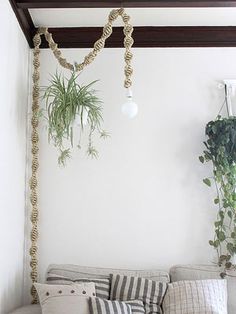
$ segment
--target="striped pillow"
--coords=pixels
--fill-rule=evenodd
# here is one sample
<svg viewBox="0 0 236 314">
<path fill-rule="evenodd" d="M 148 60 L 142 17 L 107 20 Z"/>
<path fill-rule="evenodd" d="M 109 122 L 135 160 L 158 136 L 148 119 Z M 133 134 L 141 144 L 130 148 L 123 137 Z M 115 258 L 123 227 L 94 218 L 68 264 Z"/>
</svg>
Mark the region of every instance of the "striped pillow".
<svg viewBox="0 0 236 314">
<path fill-rule="evenodd" d="M 90 298 L 89 302 L 90 308 L 90 313 L 93 314 L 138 314 L 142 313 L 145 314 L 145 311 L 144 306 L 142 301 L 138 300 L 126 301 L 127 302 L 117 301 L 113 301 L 96 298 Z"/>
<path fill-rule="evenodd" d="M 168 289 L 164 299 L 163 305 L 163 309 L 165 314 L 190 314 L 188 313 L 197 314 L 227 314 L 227 287 L 226 280 L 218 280 L 213 279 L 209 280 L 182 281 L 172 283 L 168 285 Z"/>
<path fill-rule="evenodd" d="M 61 275 L 51 274 L 47 276 L 46 281 L 49 284 L 62 284 L 81 283 L 88 283 L 92 282 L 95 283 L 96 295 L 98 298 L 109 299 L 110 289 L 110 280 L 105 278 L 84 278 L 72 279 Z"/>
<path fill-rule="evenodd" d="M 162 314 L 161 305 L 167 286 L 166 283 L 154 281 L 147 279 L 139 277 L 133 277 L 121 275 L 117 275 L 111 274 L 111 288 L 110 299 L 113 300 L 122 300 L 120 301 L 134 300 L 138 299 L 143 301 L 145 308 L 146 313 L 158 314 Z"/>
<path fill-rule="evenodd" d="M 132 314 L 141 313 L 145 314 L 145 312 L 144 303 L 140 300 L 132 300 L 128 301 L 123 301 L 127 304 L 131 306 Z"/>
</svg>

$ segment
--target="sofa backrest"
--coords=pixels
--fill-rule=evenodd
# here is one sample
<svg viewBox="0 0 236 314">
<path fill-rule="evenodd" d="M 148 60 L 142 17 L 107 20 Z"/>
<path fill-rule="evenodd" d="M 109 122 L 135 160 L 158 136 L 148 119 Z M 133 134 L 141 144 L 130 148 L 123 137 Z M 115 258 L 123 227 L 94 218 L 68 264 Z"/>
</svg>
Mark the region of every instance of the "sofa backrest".
<svg viewBox="0 0 236 314">
<path fill-rule="evenodd" d="M 72 280 L 83 278 L 90 278 L 94 277 L 101 278 L 109 278 L 110 273 L 116 274 L 120 274 L 130 276 L 134 276 L 141 277 L 149 279 L 156 281 L 160 281 L 168 283 L 169 281 L 169 276 L 168 272 L 160 270 L 136 270 L 120 269 L 104 268 L 90 267 L 73 265 L 57 264 L 51 264 L 48 268 L 46 276 L 46 281 L 49 276 L 52 277 L 54 275 L 66 277 Z"/>
<path fill-rule="evenodd" d="M 158 281 L 167 282 L 165 283 L 184 280 L 194 280 L 215 279 L 219 279 L 221 271 L 220 271 L 219 267 L 212 265 L 179 265 L 175 266 L 170 269 L 170 275 L 168 272 L 160 270 L 133 270 L 121 269 L 103 268 L 80 266 L 75 265 L 57 264 L 53 264 L 48 267 L 46 278 L 46 282 L 48 277 L 60 276 L 65 277 L 71 280 L 74 280 L 82 278 L 90 278 L 94 277 L 101 278 L 109 278 L 110 273 L 142 277 L 153 280 Z M 236 314 L 236 271 L 229 274 L 226 278 L 228 283 L 228 314 Z"/>
<path fill-rule="evenodd" d="M 221 271 L 218 266 L 210 265 L 178 265 L 170 268 L 170 278 L 172 282 L 186 280 L 196 280 L 213 279 L 217 279 L 221 278 L 220 275 Z M 228 314 L 236 314 L 236 271 L 232 271 L 226 276 L 228 287 Z"/>
</svg>

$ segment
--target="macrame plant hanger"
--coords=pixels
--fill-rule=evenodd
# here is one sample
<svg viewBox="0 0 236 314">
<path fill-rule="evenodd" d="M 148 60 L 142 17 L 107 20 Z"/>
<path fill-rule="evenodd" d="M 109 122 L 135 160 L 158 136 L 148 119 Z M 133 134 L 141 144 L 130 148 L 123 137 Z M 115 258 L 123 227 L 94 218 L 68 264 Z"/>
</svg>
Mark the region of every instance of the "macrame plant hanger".
<svg viewBox="0 0 236 314">
<path fill-rule="evenodd" d="M 132 37 L 133 27 L 129 22 L 130 20 L 130 16 L 126 14 L 123 8 L 112 10 L 109 15 L 107 24 L 104 26 L 101 38 L 96 41 L 92 50 L 84 59 L 82 63 L 73 65 L 68 62 L 62 55 L 47 28 L 39 28 L 33 40 L 34 44 L 33 57 L 33 82 L 32 99 L 31 136 L 32 172 L 30 182 L 30 187 L 31 217 L 30 217 L 32 225 L 31 234 L 30 261 L 31 272 L 30 275 L 32 282 L 31 292 L 32 298 L 32 305 L 38 302 L 37 293 L 34 284 L 38 279 L 38 253 L 37 242 L 39 233 L 38 232 L 38 221 L 39 217 L 38 198 L 38 194 L 37 189 L 38 185 L 39 151 L 39 135 L 38 131 L 39 119 L 39 113 L 40 105 L 39 107 L 40 88 L 39 84 L 40 76 L 40 54 L 41 36 L 44 35 L 55 57 L 61 66 L 72 71 L 80 72 L 81 71 L 94 60 L 97 55 L 104 47 L 107 38 L 111 36 L 113 22 L 120 16 L 124 24 L 124 28 L 123 31 L 125 36 L 124 41 L 125 52 L 124 56 L 125 64 L 124 75 L 125 73 L 124 88 L 130 88 L 132 84 L 131 78 L 133 70 L 131 65 L 131 61 L 133 56 L 130 50 L 134 42 Z"/>
</svg>

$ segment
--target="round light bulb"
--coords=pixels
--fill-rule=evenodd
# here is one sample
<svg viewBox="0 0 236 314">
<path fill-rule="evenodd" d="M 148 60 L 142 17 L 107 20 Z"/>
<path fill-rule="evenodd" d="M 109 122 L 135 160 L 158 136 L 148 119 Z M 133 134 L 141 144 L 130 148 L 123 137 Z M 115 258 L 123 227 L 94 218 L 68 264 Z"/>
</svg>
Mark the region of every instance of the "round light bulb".
<svg viewBox="0 0 236 314">
<path fill-rule="evenodd" d="M 138 111 L 138 107 L 136 103 L 132 100 L 132 92 L 129 88 L 127 91 L 127 102 L 122 105 L 121 110 L 123 114 L 127 116 L 127 117 L 131 119 L 135 117 L 137 115 Z"/>
<path fill-rule="evenodd" d="M 131 100 L 133 99 L 128 99 L 128 101 L 127 102 L 123 104 L 121 109 L 122 113 L 128 117 L 129 118 L 133 118 L 137 115 L 138 111 L 138 107 L 136 103 Z"/>
</svg>

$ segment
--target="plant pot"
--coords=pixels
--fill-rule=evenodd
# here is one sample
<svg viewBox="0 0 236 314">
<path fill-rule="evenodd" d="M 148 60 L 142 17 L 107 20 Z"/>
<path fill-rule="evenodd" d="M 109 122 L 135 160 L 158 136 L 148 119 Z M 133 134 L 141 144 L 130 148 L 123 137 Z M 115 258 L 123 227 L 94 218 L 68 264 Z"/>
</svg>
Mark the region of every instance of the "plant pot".
<svg viewBox="0 0 236 314">
<path fill-rule="evenodd" d="M 86 126 L 88 122 L 88 120 L 89 108 L 85 107 L 84 106 L 82 110 L 81 106 L 79 112 L 76 116 L 75 121 L 74 120 L 75 125 L 80 126 Z M 81 112 L 82 114 L 82 119 L 81 116 Z"/>
</svg>

